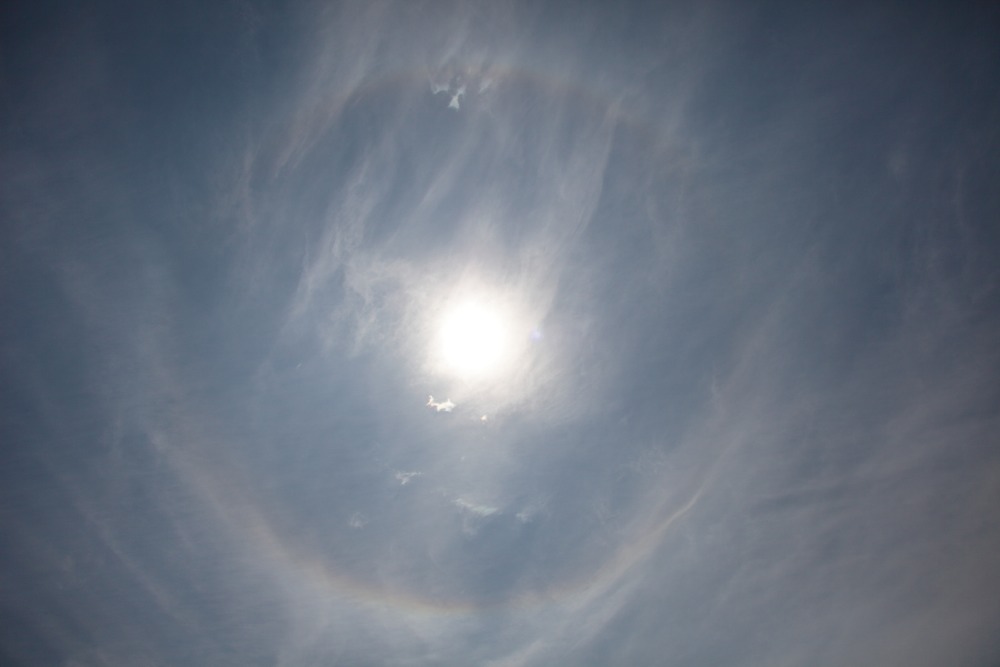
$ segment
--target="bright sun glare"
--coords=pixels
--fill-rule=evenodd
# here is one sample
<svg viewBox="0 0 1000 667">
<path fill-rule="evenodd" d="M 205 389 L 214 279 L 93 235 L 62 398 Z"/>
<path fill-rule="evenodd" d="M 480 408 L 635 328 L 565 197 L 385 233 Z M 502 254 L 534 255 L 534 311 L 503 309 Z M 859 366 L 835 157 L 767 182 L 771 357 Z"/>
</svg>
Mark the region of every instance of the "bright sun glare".
<svg viewBox="0 0 1000 667">
<path fill-rule="evenodd" d="M 444 364 L 449 371 L 467 379 L 479 379 L 496 374 L 504 368 L 511 351 L 510 333 L 505 319 L 498 310 L 476 301 L 469 301 L 457 305 L 447 311 L 442 321 L 439 333 L 439 353 Z"/>
</svg>

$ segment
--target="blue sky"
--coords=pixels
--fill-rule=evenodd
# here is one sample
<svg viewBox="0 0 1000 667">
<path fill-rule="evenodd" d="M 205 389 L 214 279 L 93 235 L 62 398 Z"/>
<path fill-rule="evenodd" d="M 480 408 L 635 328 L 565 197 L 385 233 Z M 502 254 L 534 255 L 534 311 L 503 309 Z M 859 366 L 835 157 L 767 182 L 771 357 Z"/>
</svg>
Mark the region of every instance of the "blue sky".
<svg viewBox="0 0 1000 667">
<path fill-rule="evenodd" d="M 746 3 L 238 2 L 15 4 L 3 9 L 0 61 L 0 653 L 4 664 L 93 665 L 927 665 L 993 666 L 1000 658 L 1000 524 L 998 227 L 1000 14 L 985 7 L 810 7 L 797 3 Z"/>
</svg>

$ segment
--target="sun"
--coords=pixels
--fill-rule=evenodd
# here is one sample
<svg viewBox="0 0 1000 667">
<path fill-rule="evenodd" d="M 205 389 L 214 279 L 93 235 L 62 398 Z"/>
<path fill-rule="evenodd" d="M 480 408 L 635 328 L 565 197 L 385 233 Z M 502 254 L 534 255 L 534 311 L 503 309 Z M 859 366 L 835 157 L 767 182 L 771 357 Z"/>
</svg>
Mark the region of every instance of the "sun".
<svg viewBox="0 0 1000 667">
<path fill-rule="evenodd" d="M 456 304 L 447 309 L 441 321 L 437 340 L 438 354 L 442 364 L 447 371 L 464 379 L 482 379 L 495 376 L 508 364 L 512 350 L 511 334 L 508 319 L 499 307 L 477 300 L 468 300 Z"/>
</svg>

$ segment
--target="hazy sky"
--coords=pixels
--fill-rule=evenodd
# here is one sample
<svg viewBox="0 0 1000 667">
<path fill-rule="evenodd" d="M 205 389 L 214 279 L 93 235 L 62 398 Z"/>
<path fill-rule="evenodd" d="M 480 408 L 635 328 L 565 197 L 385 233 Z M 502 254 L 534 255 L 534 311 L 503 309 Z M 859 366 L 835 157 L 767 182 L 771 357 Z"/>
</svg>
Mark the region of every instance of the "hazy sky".
<svg viewBox="0 0 1000 667">
<path fill-rule="evenodd" d="M 1000 664 L 1000 14 L 985 3 L 962 5 L 762 3 L 334 2 L 84 2 L 7 2 L 0 20 L 0 663 L 14 665 L 666 666 L 991 666 Z"/>
</svg>

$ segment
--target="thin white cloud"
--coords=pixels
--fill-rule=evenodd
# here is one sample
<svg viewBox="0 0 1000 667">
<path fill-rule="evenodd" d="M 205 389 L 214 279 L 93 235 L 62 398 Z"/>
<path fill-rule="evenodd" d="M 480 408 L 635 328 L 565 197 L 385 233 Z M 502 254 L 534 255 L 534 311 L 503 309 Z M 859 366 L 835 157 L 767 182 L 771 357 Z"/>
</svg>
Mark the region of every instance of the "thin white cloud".
<svg viewBox="0 0 1000 667">
<path fill-rule="evenodd" d="M 461 519 L 461 529 L 463 534 L 468 537 L 473 537 L 477 535 L 487 519 L 490 517 L 500 513 L 500 509 L 490 505 L 476 503 L 464 498 L 458 497 L 453 500 L 452 503 L 460 509 Z"/>
<path fill-rule="evenodd" d="M 433 408 L 438 412 L 451 412 L 457 405 L 449 399 L 442 402 L 435 401 L 432 395 L 428 397 L 427 406 Z"/>
<path fill-rule="evenodd" d="M 460 109 L 460 98 L 465 95 L 466 89 L 465 85 L 461 85 L 455 92 L 452 96 L 449 104 L 449 108 L 455 109 L 456 111 Z"/>
<path fill-rule="evenodd" d="M 534 514 L 532 511 L 526 510 L 522 510 L 516 514 L 516 518 L 522 523 L 528 523 L 533 520 Z"/>
<path fill-rule="evenodd" d="M 487 505 L 474 503 L 463 498 L 457 498 L 452 502 L 460 508 L 478 517 L 487 517 L 500 512 L 499 508 Z"/>
<path fill-rule="evenodd" d="M 397 471 L 395 474 L 395 479 L 399 481 L 400 485 L 406 485 L 410 482 L 412 478 L 422 476 L 423 473 L 418 471 L 405 472 L 401 471 Z"/>
</svg>

